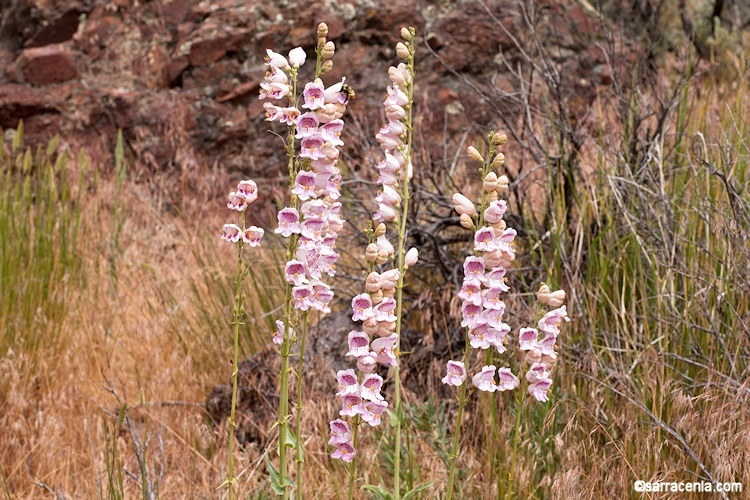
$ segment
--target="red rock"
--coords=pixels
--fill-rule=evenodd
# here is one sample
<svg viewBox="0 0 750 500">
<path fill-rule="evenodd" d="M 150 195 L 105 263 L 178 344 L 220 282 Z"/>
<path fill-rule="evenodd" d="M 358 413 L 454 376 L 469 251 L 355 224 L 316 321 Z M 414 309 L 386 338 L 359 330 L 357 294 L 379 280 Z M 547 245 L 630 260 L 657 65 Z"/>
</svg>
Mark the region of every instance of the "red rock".
<svg viewBox="0 0 750 500">
<path fill-rule="evenodd" d="M 19 58 L 17 64 L 23 75 L 25 81 L 30 84 L 42 86 L 67 81 L 77 77 L 78 75 L 71 51 L 61 44 L 35 48 L 25 49 Z"/>
<path fill-rule="evenodd" d="M 172 1 L 162 2 L 161 6 L 162 10 L 162 14 L 166 23 L 174 25 L 178 25 L 184 21 L 191 8 L 191 4 L 190 0 L 170 0 Z"/>
<path fill-rule="evenodd" d="M 225 55 L 228 47 L 229 37 L 225 35 L 216 35 L 210 38 L 199 38 L 192 43 L 189 56 L 190 64 L 194 66 L 205 66 L 217 61 Z"/>
<path fill-rule="evenodd" d="M 252 93 L 257 94 L 259 87 L 259 81 L 249 81 L 239 85 L 233 89 L 228 93 L 221 96 L 217 97 L 216 102 L 224 102 L 243 97 L 247 95 Z"/>
<path fill-rule="evenodd" d="M 48 20 L 46 25 L 42 28 L 30 39 L 26 42 L 25 46 L 31 48 L 46 46 L 46 45 L 65 42 L 71 39 L 78 29 L 80 18 L 84 11 L 74 8 L 53 19 Z"/>
<path fill-rule="evenodd" d="M 50 101 L 48 94 L 44 90 L 31 88 L 27 86 L 19 84 L 8 84 L 0 86 L 0 128 L 15 128 L 20 120 L 42 113 L 57 112 L 56 107 Z"/>
<path fill-rule="evenodd" d="M 170 86 L 174 85 L 184 70 L 188 68 L 189 64 L 189 60 L 187 56 L 180 56 L 171 59 L 167 67 L 167 74 L 168 82 Z"/>
</svg>

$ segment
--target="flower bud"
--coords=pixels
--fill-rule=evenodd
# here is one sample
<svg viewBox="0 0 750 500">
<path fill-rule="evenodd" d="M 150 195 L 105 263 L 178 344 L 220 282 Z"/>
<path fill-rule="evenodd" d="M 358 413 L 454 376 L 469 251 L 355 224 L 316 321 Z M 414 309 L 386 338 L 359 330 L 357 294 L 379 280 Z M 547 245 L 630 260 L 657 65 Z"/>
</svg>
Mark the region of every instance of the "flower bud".
<svg viewBox="0 0 750 500">
<path fill-rule="evenodd" d="M 400 34 L 403 39 L 409 41 L 412 37 L 411 33 L 409 29 L 405 27 L 401 27 Z"/>
<path fill-rule="evenodd" d="M 366 281 L 366 290 L 369 292 L 375 292 L 381 289 L 381 280 L 380 275 L 376 272 L 372 272 L 367 276 Z"/>
<path fill-rule="evenodd" d="M 418 249 L 414 247 L 410 248 L 405 256 L 404 262 L 407 267 L 412 267 L 417 263 L 418 259 Z"/>
<path fill-rule="evenodd" d="M 542 283 L 542 284 L 537 292 L 537 298 L 541 301 L 540 297 L 541 295 L 545 295 L 545 296 L 550 294 L 550 290 L 548 286 L 544 283 Z"/>
<path fill-rule="evenodd" d="M 379 290 L 375 292 L 370 294 L 373 304 L 378 304 L 383 301 L 384 294 L 382 290 Z"/>
<path fill-rule="evenodd" d="M 501 175 L 498 179 L 498 185 L 497 189 L 498 193 L 505 194 L 508 190 L 509 184 L 509 180 L 507 176 L 505 175 Z"/>
<path fill-rule="evenodd" d="M 504 231 L 507 227 L 507 225 L 505 221 L 501 219 L 501 220 L 496 223 L 492 224 L 492 226 L 496 233 L 496 235 L 498 231 L 500 232 Z"/>
<path fill-rule="evenodd" d="M 324 37 L 319 37 L 317 43 L 317 47 L 318 49 L 322 49 L 326 43 L 326 38 Z"/>
<path fill-rule="evenodd" d="M 467 150 L 469 157 L 475 161 L 479 162 L 480 163 L 484 163 L 484 159 L 477 149 L 473 146 L 469 146 Z"/>
<path fill-rule="evenodd" d="M 390 335 L 395 331 L 396 323 L 394 322 L 380 322 L 378 326 L 377 334 L 382 337 L 386 337 Z"/>
<path fill-rule="evenodd" d="M 374 234 L 375 238 L 378 238 L 385 235 L 386 233 L 386 225 L 383 223 L 379 223 L 375 230 Z"/>
<path fill-rule="evenodd" d="M 330 59 L 326 59 L 321 66 L 321 74 L 326 73 L 332 70 L 333 68 L 333 61 Z"/>
<path fill-rule="evenodd" d="M 379 254 L 379 247 L 374 243 L 372 243 L 367 246 L 365 254 L 365 258 L 367 262 L 376 262 Z"/>
<path fill-rule="evenodd" d="M 497 175 L 493 172 L 488 173 L 483 182 L 483 191 L 488 192 L 494 191 L 497 187 L 498 181 Z"/>
<path fill-rule="evenodd" d="M 474 230 L 477 228 L 476 227 L 473 221 L 472 217 L 467 214 L 461 214 L 460 219 L 460 224 L 465 228 L 470 230 Z"/>
<path fill-rule="evenodd" d="M 467 214 L 471 216 L 476 215 L 477 213 L 474 203 L 465 196 L 459 193 L 453 194 L 452 200 L 455 206 L 455 210 L 460 214 Z"/>
<path fill-rule="evenodd" d="M 501 168 L 505 163 L 505 156 L 502 152 L 498 152 L 496 156 L 494 158 L 492 162 L 492 166 L 495 168 Z"/>
<path fill-rule="evenodd" d="M 498 200 L 498 192 L 497 190 L 493 190 L 487 193 L 487 200 L 490 202 Z"/>
<path fill-rule="evenodd" d="M 375 263 L 379 265 L 383 264 L 387 262 L 389 257 L 387 250 L 383 249 L 382 249 L 378 251 L 377 258 L 376 257 Z"/>
<path fill-rule="evenodd" d="M 318 38 L 326 38 L 328 34 L 329 30 L 327 24 L 323 22 L 322 22 L 318 25 L 317 30 L 317 34 Z"/>
<path fill-rule="evenodd" d="M 497 147 L 506 144 L 507 140 L 507 135 L 504 133 L 495 133 L 492 140 L 492 145 Z"/>
<path fill-rule="evenodd" d="M 394 296 L 396 291 L 396 288 L 394 287 L 390 288 L 384 288 L 382 289 L 384 296 L 384 297 L 389 298 Z"/>
<path fill-rule="evenodd" d="M 364 332 L 370 335 L 374 335 L 377 333 L 379 326 L 379 322 L 374 318 L 369 318 L 364 321 L 362 327 Z"/>
<path fill-rule="evenodd" d="M 566 296 L 566 292 L 563 290 L 558 290 L 551 293 L 549 298 L 548 305 L 552 307 L 560 307 L 564 303 Z"/>
<path fill-rule="evenodd" d="M 405 44 L 401 42 L 398 42 L 396 46 L 396 52 L 397 56 L 403 59 L 409 59 L 410 55 L 410 51 L 409 50 Z"/>
<path fill-rule="evenodd" d="M 327 41 L 329 42 L 325 42 L 323 47 L 321 51 L 321 55 L 324 59 L 328 59 L 332 58 L 335 52 L 335 46 L 333 42 L 331 41 Z"/>
</svg>

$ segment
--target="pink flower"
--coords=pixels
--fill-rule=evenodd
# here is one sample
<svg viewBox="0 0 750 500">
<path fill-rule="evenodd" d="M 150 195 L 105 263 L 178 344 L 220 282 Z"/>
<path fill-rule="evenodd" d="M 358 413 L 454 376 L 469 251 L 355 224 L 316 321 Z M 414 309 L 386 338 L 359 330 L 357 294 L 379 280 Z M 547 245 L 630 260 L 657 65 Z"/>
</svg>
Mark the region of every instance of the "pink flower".
<svg viewBox="0 0 750 500">
<path fill-rule="evenodd" d="M 396 309 L 397 304 L 395 298 L 390 297 L 383 299 L 381 303 L 374 307 L 375 319 L 379 322 L 392 322 L 397 320 L 396 316 L 394 313 Z"/>
<path fill-rule="evenodd" d="M 266 120 L 272 122 L 282 119 L 283 113 L 282 114 L 283 108 L 276 106 L 269 102 L 265 102 L 263 106 L 266 112 L 265 114 Z"/>
<path fill-rule="evenodd" d="M 362 403 L 363 401 L 361 395 L 357 392 L 352 393 L 344 393 L 342 396 L 342 408 L 339 412 L 340 416 L 347 416 L 352 417 L 363 412 Z"/>
<path fill-rule="evenodd" d="M 338 119 L 337 120 L 333 120 L 326 124 L 321 127 L 320 132 L 324 140 L 334 146 L 340 146 L 344 144 L 340 138 L 344 123 L 342 120 Z"/>
<path fill-rule="evenodd" d="M 240 240 L 242 231 L 240 227 L 234 224 L 224 224 L 223 229 L 223 234 L 221 239 L 229 242 L 236 243 Z"/>
<path fill-rule="evenodd" d="M 399 205 L 401 201 L 401 197 L 398 191 L 393 187 L 389 185 L 384 185 L 380 194 L 376 197 L 376 201 L 380 203 L 384 203 L 392 207 L 395 207 Z"/>
<path fill-rule="evenodd" d="M 292 296 L 294 304 L 295 309 L 305 311 L 309 309 L 311 305 L 311 301 L 310 298 L 312 294 L 312 287 L 308 285 L 301 285 L 295 286 L 292 290 Z"/>
<path fill-rule="evenodd" d="M 500 328 L 491 328 L 492 334 L 487 336 L 489 343 L 496 348 L 499 354 L 506 352 L 505 341 L 507 334 L 511 331 L 510 326 L 504 323 L 500 323 Z"/>
<path fill-rule="evenodd" d="M 289 54 L 289 62 L 292 67 L 299 67 L 303 65 L 306 59 L 306 55 L 304 50 L 300 46 L 291 50 Z"/>
<path fill-rule="evenodd" d="M 291 191 L 292 193 L 297 195 L 301 200 L 305 200 L 318 197 L 315 193 L 316 176 L 317 175 L 311 172 L 302 170 L 303 171 L 298 172 L 295 181 L 294 187 Z"/>
<path fill-rule="evenodd" d="M 298 260 L 289 260 L 285 266 L 285 278 L 288 283 L 298 286 L 307 282 L 306 273 L 306 267 L 305 263 Z"/>
<path fill-rule="evenodd" d="M 395 345 L 398 339 L 398 337 L 395 333 L 387 337 L 376 338 L 372 343 L 372 348 L 376 355 L 376 360 L 382 364 L 387 364 L 392 366 L 396 366 L 397 362 L 394 350 Z"/>
<path fill-rule="evenodd" d="M 495 331 L 489 327 L 486 323 L 482 323 L 469 331 L 468 335 L 470 342 L 470 344 L 473 348 L 485 350 L 489 348 L 492 344 L 490 341 L 495 334 Z"/>
<path fill-rule="evenodd" d="M 362 420 L 372 426 L 376 426 L 380 424 L 382 415 L 388 407 L 388 403 L 380 400 L 374 401 L 366 401 L 362 404 L 363 410 L 361 416 Z"/>
<path fill-rule="evenodd" d="M 318 133 L 319 120 L 317 114 L 314 112 L 308 112 L 299 116 L 295 121 L 297 128 L 296 138 L 303 138 L 312 136 Z"/>
<path fill-rule="evenodd" d="M 274 336 L 272 340 L 274 344 L 281 345 L 283 341 L 284 322 L 281 320 L 276 320 L 276 325 L 277 329 Z"/>
<path fill-rule="evenodd" d="M 501 288 L 490 288 L 482 291 L 482 304 L 484 308 L 489 309 L 499 310 L 505 312 L 505 305 L 504 301 L 500 299 L 500 297 L 503 291 Z"/>
<path fill-rule="evenodd" d="M 342 81 L 329 87 L 325 89 L 324 95 L 326 104 L 339 104 L 343 105 L 347 102 L 347 98 L 342 91 L 345 82 L 345 78 L 342 78 Z"/>
<path fill-rule="evenodd" d="M 340 419 L 337 419 L 329 423 L 330 429 L 330 437 L 328 444 L 334 445 L 351 442 L 352 434 L 348 425 L 346 422 Z"/>
<path fill-rule="evenodd" d="M 242 237 L 243 241 L 251 247 L 256 247 L 260 245 L 261 240 L 264 235 L 264 230 L 255 226 L 250 226 L 243 231 Z"/>
<path fill-rule="evenodd" d="M 357 363 L 357 368 L 364 373 L 371 373 L 376 369 L 377 363 L 376 357 L 376 353 L 371 352 L 358 358 Z"/>
<path fill-rule="evenodd" d="M 554 349 L 556 342 L 557 336 L 553 333 L 547 332 L 543 338 L 539 341 L 537 345 L 542 353 L 550 356 L 557 357 Z"/>
<path fill-rule="evenodd" d="M 494 382 L 494 376 L 496 368 L 494 365 L 487 365 L 482 367 L 481 371 L 473 376 L 472 381 L 473 385 L 479 390 L 489 392 L 494 392 L 499 388 Z"/>
<path fill-rule="evenodd" d="M 373 216 L 373 220 L 376 222 L 390 222 L 394 221 L 397 217 L 397 213 L 395 209 L 390 204 L 380 202 L 377 212 Z"/>
<path fill-rule="evenodd" d="M 348 335 L 348 340 L 349 350 L 345 356 L 349 356 L 360 357 L 369 354 L 369 348 L 370 340 L 368 335 L 364 332 L 353 330 Z"/>
<path fill-rule="evenodd" d="M 549 378 L 550 374 L 545 364 L 540 363 L 534 363 L 530 368 L 526 374 L 526 379 L 532 383 Z"/>
<path fill-rule="evenodd" d="M 322 82 L 319 78 L 314 81 L 307 83 L 303 92 L 304 100 L 303 107 L 312 110 L 318 109 L 325 104 L 324 93 L 324 87 Z M 317 114 L 316 116 L 316 122 L 317 120 Z"/>
<path fill-rule="evenodd" d="M 486 283 L 489 288 L 497 288 L 504 292 L 510 291 L 507 285 L 505 281 L 505 276 L 506 272 L 505 268 L 501 267 L 494 267 L 490 272 L 485 275 Z"/>
<path fill-rule="evenodd" d="M 330 313 L 329 305 L 334 295 L 329 286 L 322 282 L 318 282 L 312 285 L 312 294 L 310 298 L 310 306 L 314 309 L 324 313 Z"/>
<path fill-rule="evenodd" d="M 471 280 L 478 284 L 484 281 L 485 264 L 482 257 L 467 256 L 464 262 L 464 281 Z"/>
<path fill-rule="evenodd" d="M 386 105 L 392 105 L 405 106 L 409 103 L 408 96 L 395 85 L 389 85 L 387 88 L 387 92 L 388 96 L 383 103 Z"/>
<path fill-rule="evenodd" d="M 533 328 L 521 328 L 519 332 L 519 339 L 520 349 L 526 351 L 531 350 L 536 348 L 538 337 L 538 331 Z"/>
<path fill-rule="evenodd" d="M 504 310 L 496 309 L 485 309 L 482 313 L 482 318 L 490 327 L 495 329 L 500 330 L 504 329 L 507 325 L 504 323 L 502 321 Z"/>
<path fill-rule="evenodd" d="M 257 199 L 258 195 L 257 185 L 254 181 L 250 180 L 243 180 L 238 183 L 236 192 L 240 195 L 244 196 L 248 204 L 252 203 Z"/>
<path fill-rule="evenodd" d="M 379 401 L 384 399 L 380 392 L 383 384 L 383 380 L 381 376 L 377 374 L 372 373 L 365 375 L 360 386 L 360 393 L 363 399 L 371 401 Z"/>
<path fill-rule="evenodd" d="M 491 224 L 499 223 L 503 218 L 504 215 L 507 210 L 507 202 L 504 200 L 495 200 L 490 203 L 484 214 L 485 221 Z"/>
<path fill-rule="evenodd" d="M 478 251 L 483 251 L 488 252 L 496 249 L 495 236 L 494 229 L 490 227 L 484 227 L 475 232 L 474 243 L 474 249 Z"/>
<path fill-rule="evenodd" d="M 266 53 L 267 51 L 266 64 L 272 66 L 279 69 L 285 69 L 289 67 L 287 60 L 284 56 L 273 51 L 267 48 Z"/>
<path fill-rule="evenodd" d="M 332 458 L 340 460 L 344 462 L 349 463 L 353 460 L 356 454 L 356 451 L 352 444 L 348 442 L 336 444 L 336 449 L 331 455 Z"/>
<path fill-rule="evenodd" d="M 232 191 L 229 195 L 229 201 L 226 207 L 231 210 L 235 210 L 239 212 L 243 211 L 247 208 L 248 204 L 246 197 L 243 195 Z"/>
<path fill-rule="evenodd" d="M 335 395 L 341 396 L 352 393 L 358 393 L 359 387 L 357 376 L 353 369 L 348 369 L 344 370 L 340 370 L 336 373 L 339 392 Z"/>
<path fill-rule="evenodd" d="M 552 380 L 548 378 L 544 378 L 546 379 L 541 379 L 529 385 L 528 392 L 536 399 L 541 402 L 544 402 L 548 401 L 548 392 L 552 384 Z"/>
<path fill-rule="evenodd" d="M 353 312 L 352 321 L 363 321 L 375 315 L 374 311 L 372 309 L 372 298 L 367 294 L 359 294 L 352 299 L 352 308 Z"/>
<path fill-rule="evenodd" d="M 461 193 L 455 193 L 452 198 L 454 205 L 455 210 L 461 215 L 468 214 L 466 215 L 473 216 L 477 214 L 477 212 L 474 203 Z"/>
<path fill-rule="evenodd" d="M 458 362 L 450 360 L 447 364 L 447 372 L 446 376 L 442 380 L 442 382 L 448 385 L 452 385 L 457 387 L 462 385 L 466 378 L 466 372 L 465 367 L 463 362 Z"/>
<path fill-rule="evenodd" d="M 397 67 L 389 67 L 388 71 L 389 77 L 393 83 L 400 87 L 401 87 L 406 83 L 411 81 L 411 76 L 408 71 L 404 63 L 400 63 Z"/>
<path fill-rule="evenodd" d="M 280 122 L 285 124 L 289 126 L 293 125 L 298 117 L 299 117 L 300 113 L 298 109 L 294 107 L 288 107 L 286 108 L 281 108 L 280 112 L 281 112 Z"/>
<path fill-rule="evenodd" d="M 567 314 L 566 305 L 548 312 L 539 320 L 538 325 L 539 330 L 548 333 L 559 334 L 559 325 L 563 320 L 570 321 L 570 319 Z"/>
<path fill-rule="evenodd" d="M 302 139 L 300 157 L 303 158 L 308 158 L 312 160 L 316 160 L 322 157 L 322 149 L 324 142 L 321 136 L 318 134 Z"/>
<path fill-rule="evenodd" d="M 265 99 L 267 98 L 277 100 L 281 99 L 286 96 L 290 93 L 289 85 L 285 83 L 274 83 L 262 82 L 260 85 L 260 92 L 259 99 Z"/>
<path fill-rule="evenodd" d="M 461 290 L 458 295 L 464 302 L 477 306 L 482 306 L 482 292 L 480 286 L 474 282 L 470 281 L 464 281 Z"/>
<path fill-rule="evenodd" d="M 288 238 L 292 234 L 298 234 L 302 231 L 299 222 L 299 214 L 297 210 L 293 208 L 287 207 L 278 212 L 278 220 L 279 226 L 275 231 L 275 233 L 279 233 Z"/>
<path fill-rule="evenodd" d="M 511 372 L 510 368 L 504 367 L 498 369 L 498 374 L 499 378 L 498 389 L 500 391 L 512 390 L 520 385 L 520 380 Z"/>
<path fill-rule="evenodd" d="M 472 328 L 478 324 L 478 321 L 481 317 L 482 309 L 481 305 L 476 305 L 469 303 L 464 303 L 462 310 L 462 318 L 461 327 L 467 327 Z"/>
</svg>

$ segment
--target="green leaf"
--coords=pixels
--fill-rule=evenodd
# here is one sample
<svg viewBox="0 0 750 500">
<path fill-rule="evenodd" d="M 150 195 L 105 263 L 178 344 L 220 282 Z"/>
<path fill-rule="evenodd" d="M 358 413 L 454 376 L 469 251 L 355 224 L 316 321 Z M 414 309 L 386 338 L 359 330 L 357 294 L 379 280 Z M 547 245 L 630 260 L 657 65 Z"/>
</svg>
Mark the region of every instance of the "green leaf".
<svg viewBox="0 0 750 500">
<path fill-rule="evenodd" d="M 290 487 L 294 487 L 295 483 L 291 479 L 287 477 L 282 479 L 278 472 L 274 467 L 268 455 L 266 453 L 266 463 L 267 467 L 271 480 L 271 486 L 274 492 L 278 495 L 283 495 L 285 489 Z"/>
<path fill-rule="evenodd" d="M 409 500 L 415 497 L 416 494 L 424 491 L 432 485 L 435 481 L 429 481 L 429 482 L 421 484 L 406 492 L 403 496 L 403 500 Z"/>
<path fill-rule="evenodd" d="M 368 491 L 376 495 L 374 496 L 381 500 L 392 500 L 392 495 L 382 487 L 371 485 L 364 485 L 361 489 Z"/>
<path fill-rule="evenodd" d="M 389 426 L 392 427 L 396 427 L 397 425 L 397 418 L 396 413 L 390 410 L 386 410 L 387 413 L 389 417 Z"/>
<path fill-rule="evenodd" d="M 285 444 L 287 447 L 294 448 L 296 447 L 296 440 L 294 436 L 287 427 L 287 430 Z"/>
</svg>

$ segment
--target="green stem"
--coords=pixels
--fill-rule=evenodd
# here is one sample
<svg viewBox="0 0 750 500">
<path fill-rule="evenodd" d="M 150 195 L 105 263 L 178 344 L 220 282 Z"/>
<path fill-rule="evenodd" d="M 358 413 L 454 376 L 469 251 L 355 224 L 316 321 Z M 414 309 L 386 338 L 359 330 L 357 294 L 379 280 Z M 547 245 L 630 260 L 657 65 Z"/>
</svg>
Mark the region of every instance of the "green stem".
<svg viewBox="0 0 750 500">
<path fill-rule="evenodd" d="M 349 500 L 353 500 L 354 488 L 356 478 L 357 456 L 356 453 L 352 461 L 351 466 L 349 477 L 349 482 L 347 498 Z M 354 421 L 353 442 L 354 449 L 357 450 L 358 448 L 358 431 L 360 422 L 360 418 L 357 416 Z"/>
<path fill-rule="evenodd" d="M 303 313 L 300 338 L 298 339 L 299 353 L 297 368 L 297 398 L 296 421 L 296 458 L 295 456 L 296 468 L 297 497 L 302 499 L 301 490 L 302 465 L 304 461 L 303 451 L 302 428 L 302 380 L 305 343 L 308 327 L 308 312 Z"/>
<path fill-rule="evenodd" d="M 279 376 L 279 416 L 278 420 L 279 428 L 278 448 L 279 456 L 279 476 L 284 499 L 289 499 L 287 461 L 287 443 L 289 416 L 289 374 L 290 368 L 289 357 L 294 339 L 289 336 L 291 328 L 293 310 L 292 303 L 292 285 L 287 283 L 286 289 L 284 323 L 281 350 L 282 361 Z M 290 191 L 294 184 L 298 166 L 295 153 L 295 125 L 290 125 L 286 148 L 289 159 L 288 165 L 290 180 Z M 292 94 L 290 98 L 290 106 L 296 105 L 297 93 L 297 72 L 293 68 L 290 72 L 292 84 Z M 294 258 L 298 239 L 297 235 L 292 234 L 289 240 L 287 252 L 287 261 Z M 293 194 L 291 202 L 292 208 L 298 208 L 299 200 Z"/>
<path fill-rule="evenodd" d="M 467 395 L 467 391 L 469 383 L 468 374 L 467 378 L 461 386 L 459 390 L 458 401 L 458 410 L 456 426 L 452 446 L 451 453 L 449 457 L 450 465 L 449 480 L 446 500 L 452 500 L 453 494 L 456 468 L 460 439 L 460 433 L 463 417 L 464 406 L 468 399 Z M 472 350 L 467 337 L 463 360 L 464 366 L 468 372 L 469 361 Z"/>
<path fill-rule="evenodd" d="M 405 169 L 402 186 L 402 210 L 398 230 L 398 254 L 397 259 L 399 275 L 396 291 L 396 313 L 397 319 L 395 332 L 397 336 L 395 348 L 398 357 L 400 358 L 400 342 L 402 319 L 402 306 L 405 269 L 404 261 L 406 250 L 406 227 L 410 197 L 408 169 L 412 168 L 411 163 L 411 158 L 413 130 L 413 95 L 415 70 L 414 61 L 415 50 L 414 43 L 414 31 L 410 27 L 411 37 L 408 45 L 410 56 L 407 62 L 407 68 L 412 79 L 408 84 L 408 107 L 406 119 L 407 136 L 404 148 Z M 396 416 L 394 462 L 394 500 L 400 500 L 400 467 L 401 445 L 401 394 L 400 365 L 398 361 L 394 369 L 394 411 Z"/>
<path fill-rule="evenodd" d="M 235 298 L 233 323 L 234 327 L 232 374 L 232 396 L 229 422 L 228 451 L 228 477 L 227 481 L 229 489 L 229 500 L 233 499 L 234 467 L 233 453 L 234 447 L 234 430 L 236 426 L 235 420 L 238 388 L 238 368 L 239 346 L 239 328 L 243 311 L 244 295 L 241 290 L 241 285 L 245 274 L 242 257 L 243 241 L 240 238 L 238 248 L 238 268 L 235 283 Z M 245 227 L 245 212 L 242 212 L 241 218 L 243 231 Z"/>
</svg>

